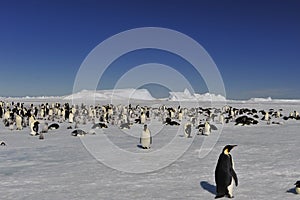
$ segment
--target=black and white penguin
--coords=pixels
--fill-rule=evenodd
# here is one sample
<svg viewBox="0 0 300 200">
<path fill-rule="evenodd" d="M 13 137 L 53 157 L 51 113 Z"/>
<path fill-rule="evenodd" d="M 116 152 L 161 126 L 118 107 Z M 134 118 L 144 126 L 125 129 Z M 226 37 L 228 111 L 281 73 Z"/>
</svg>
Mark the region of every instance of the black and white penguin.
<svg viewBox="0 0 300 200">
<path fill-rule="evenodd" d="M 15 115 L 16 123 L 17 130 L 22 130 L 23 129 L 22 122 L 22 117 L 18 114 Z"/>
<path fill-rule="evenodd" d="M 184 129 L 184 134 L 186 138 L 191 138 L 192 124 L 189 122 L 185 124 Z"/>
<path fill-rule="evenodd" d="M 203 134 L 203 135 L 207 136 L 210 135 L 211 131 L 211 127 L 208 121 L 206 121 L 204 125 Z"/>
<path fill-rule="evenodd" d="M 120 125 L 120 129 L 130 129 L 130 125 L 132 124 L 129 123 L 123 123 Z"/>
<path fill-rule="evenodd" d="M 239 117 L 235 120 L 236 124 L 234 125 L 243 125 L 241 126 L 253 124 L 258 124 L 258 121 L 250 117 L 246 116 L 241 116 Z"/>
<path fill-rule="evenodd" d="M 175 121 L 172 121 L 171 118 L 167 117 L 169 118 L 166 118 L 165 124 L 168 125 L 174 126 L 172 125 L 178 126 L 181 124 Z"/>
<path fill-rule="evenodd" d="M 49 131 L 50 130 L 54 130 L 59 128 L 59 124 L 55 123 L 54 123 L 48 126 Z"/>
<path fill-rule="evenodd" d="M 144 112 L 142 112 L 140 116 L 140 122 L 141 124 L 145 124 L 146 122 L 146 116 Z"/>
<path fill-rule="evenodd" d="M 30 126 L 31 130 L 31 133 L 29 133 L 33 136 L 38 135 L 39 126 L 39 122 L 37 121 L 33 121 L 35 122 L 32 122 Z"/>
<path fill-rule="evenodd" d="M 219 116 L 219 122 L 220 124 L 224 124 L 224 115 L 221 113 Z"/>
<path fill-rule="evenodd" d="M 238 186 L 238 179 L 236 174 L 234 170 L 234 165 L 232 157 L 230 153 L 231 149 L 238 145 L 226 145 L 223 149 L 223 150 L 219 157 L 215 171 L 215 175 L 216 189 L 217 194 L 215 198 L 220 198 L 226 196 L 229 198 L 233 198 L 233 179 L 235 182 L 236 186 Z"/>
<path fill-rule="evenodd" d="M 74 136 L 80 137 L 81 136 L 85 136 L 87 133 L 84 131 L 80 129 L 75 129 L 77 130 L 72 131 L 71 135 Z"/>
<path fill-rule="evenodd" d="M 69 119 L 69 123 L 73 123 L 74 121 L 74 115 L 72 111 L 69 112 L 69 117 L 68 117 Z"/>
<path fill-rule="evenodd" d="M 102 123 L 97 123 L 93 125 L 92 128 L 93 129 L 99 129 L 104 128 L 108 128 L 108 126 L 106 124 Z"/>
<path fill-rule="evenodd" d="M 298 194 L 300 194 L 300 181 L 298 181 L 294 184 L 295 186 L 295 192 Z"/>
<path fill-rule="evenodd" d="M 264 115 L 261 120 L 265 121 L 269 121 L 271 118 L 268 112 L 265 112 Z"/>
<path fill-rule="evenodd" d="M 144 128 L 142 134 L 140 138 L 140 143 L 143 149 L 149 149 L 151 144 L 152 144 L 152 138 L 151 133 L 146 124 L 145 123 Z"/>
<path fill-rule="evenodd" d="M 0 146 L 6 146 L 6 143 L 4 141 L 0 141 Z"/>
</svg>

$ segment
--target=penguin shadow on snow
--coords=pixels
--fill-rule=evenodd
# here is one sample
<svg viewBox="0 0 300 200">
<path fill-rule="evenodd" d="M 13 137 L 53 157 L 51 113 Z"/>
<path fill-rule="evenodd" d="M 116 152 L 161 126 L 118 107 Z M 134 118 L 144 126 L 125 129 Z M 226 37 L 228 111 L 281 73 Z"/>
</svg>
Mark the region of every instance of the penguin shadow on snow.
<svg viewBox="0 0 300 200">
<path fill-rule="evenodd" d="M 140 144 L 138 144 L 137 147 L 138 148 L 146 150 L 150 150 L 152 148 L 142 148 L 144 147 Z"/>
<path fill-rule="evenodd" d="M 295 195 L 297 194 L 295 188 L 292 188 L 286 191 L 286 193 L 296 194 Z"/>
<path fill-rule="evenodd" d="M 211 184 L 206 181 L 201 181 L 200 184 L 201 187 L 205 190 L 209 192 L 214 195 L 216 195 L 216 186 Z"/>
</svg>

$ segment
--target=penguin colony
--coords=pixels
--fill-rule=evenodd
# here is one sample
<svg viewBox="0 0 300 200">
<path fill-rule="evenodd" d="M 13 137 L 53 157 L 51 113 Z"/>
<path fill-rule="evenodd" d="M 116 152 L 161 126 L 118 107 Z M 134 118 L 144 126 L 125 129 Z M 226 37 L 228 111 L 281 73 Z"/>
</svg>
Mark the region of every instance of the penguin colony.
<svg viewBox="0 0 300 200">
<path fill-rule="evenodd" d="M 284 121 L 291 120 L 300 120 L 299 112 L 295 111 L 291 112 L 286 116 L 282 116 L 283 109 L 276 110 L 272 109 L 266 110 L 260 110 L 244 108 L 236 108 L 229 106 L 225 106 L 221 108 L 204 108 L 200 107 L 194 108 L 168 107 L 164 105 L 157 107 L 142 106 L 138 105 L 134 106 L 130 104 L 126 106 L 124 105 L 114 105 L 110 104 L 104 105 L 70 105 L 67 103 L 45 103 L 37 105 L 32 104 L 24 105 L 24 103 L 4 102 L 0 100 L 0 117 L 5 127 L 12 131 L 22 130 L 29 126 L 31 136 L 36 136 L 59 128 L 61 123 L 69 123 L 68 129 L 78 129 L 82 125 L 89 123 L 93 123 L 91 129 L 104 129 L 110 126 L 117 126 L 121 129 L 129 129 L 136 124 L 147 124 L 150 120 L 155 119 L 161 121 L 162 125 L 169 126 L 180 126 L 185 119 L 184 130 L 182 134 L 185 138 L 190 138 L 194 135 L 199 135 L 208 136 L 216 130 L 218 130 L 218 125 L 225 124 L 230 124 L 243 126 L 250 125 L 256 125 L 260 123 L 268 125 L 279 125 L 284 124 Z M 85 130 L 86 134 L 91 131 Z"/>
<path fill-rule="evenodd" d="M 159 107 L 124 105 L 114 105 L 110 104 L 104 105 L 70 105 L 67 103 L 44 103 L 39 105 L 9 102 L 0 101 L 0 118 L 6 128 L 12 131 L 25 131 L 32 136 L 37 136 L 41 140 L 45 140 L 45 134 L 60 128 L 63 123 L 68 125 L 63 127 L 70 132 L 71 136 L 81 137 L 90 134 L 95 134 L 95 129 L 106 129 L 112 126 L 116 126 L 122 129 L 129 129 L 137 124 L 144 124 L 143 128 L 141 128 L 140 145 L 143 149 L 150 149 L 152 144 L 152 137 L 151 132 L 147 124 L 154 119 L 161 122 L 161 126 L 180 126 L 183 122 L 183 137 L 187 138 L 191 138 L 197 135 L 201 135 L 206 138 L 215 131 L 218 130 L 218 126 L 227 124 L 237 126 L 256 125 L 260 123 L 267 125 L 281 125 L 288 120 L 300 120 L 300 114 L 295 110 L 284 117 L 282 109 L 276 110 L 272 109 L 266 110 L 260 110 L 244 108 L 236 108 L 229 106 L 225 106 L 221 108 L 207 108 L 199 107 L 195 108 L 169 107 L 163 105 Z M 237 145 L 226 145 L 220 155 L 215 170 L 216 192 L 216 198 L 226 197 L 233 198 L 233 182 L 237 187 L 238 183 L 237 175 L 234 170 L 234 164 L 230 151 Z M 89 130 L 84 130 L 79 127 L 88 124 L 92 124 Z M 296 193 L 300 193 L 300 182 L 298 181 L 295 189 Z M 0 141 L 1 146 L 7 145 L 5 141 Z"/>
</svg>

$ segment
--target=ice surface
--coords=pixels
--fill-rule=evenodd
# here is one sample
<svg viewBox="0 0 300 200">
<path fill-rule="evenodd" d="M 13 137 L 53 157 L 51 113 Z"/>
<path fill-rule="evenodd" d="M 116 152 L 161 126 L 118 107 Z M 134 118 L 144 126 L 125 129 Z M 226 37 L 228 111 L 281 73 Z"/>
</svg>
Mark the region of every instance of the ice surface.
<svg viewBox="0 0 300 200">
<path fill-rule="evenodd" d="M 194 128 L 192 134 L 194 138 L 192 145 L 180 158 L 170 165 L 157 171 L 143 174 L 134 174 L 122 172 L 112 169 L 99 162 L 88 152 L 79 138 L 70 136 L 71 130 L 65 129 L 70 124 L 62 123 L 60 129 L 51 131 L 45 134 L 45 141 L 29 135 L 29 129 L 24 129 L 20 131 L 10 131 L 0 123 L 0 140 L 5 140 L 8 146 L 0 146 L 0 197 L 5 200 L 30 199 L 75 199 L 142 199 L 146 200 L 155 199 L 214 199 L 215 194 L 214 171 L 218 157 L 223 147 L 227 144 L 235 144 L 239 145 L 231 153 L 235 162 L 235 169 L 239 179 L 239 186 L 234 189 L 235 199 L 247 200 L 292 199 L 299 199 L 299 196 L 287 191 L 294 187 L 294 183 L 300 179 L 300 159 L 299 155 L 300 147 L 299 120 L 282 121 L 284 125 L 267 125 L 267 122 L 261 122 L 255 126 L 235 126 L 231 123 L 225 125 L 218 141 L 210 153 L 205 158 L 199 159 L 199 150 L 205 136 L 195 135 Z M 106 135 L 119 147 L 128 151 L 147 154 L 137 147 L 141 125 L 134 125 L 132 131 L 126 130 L 122 134 L 114 127 L 96 132 L 96 135 L 86 135 L 87 140 L 93 138 L 98 139 Z M 283 108 L 283 115 L 288 115 L 290 111 L 300 110 L 300 103 L 291 101 L 285 102 L 247 102 L 243 103 L 235 101 L 228 104 L 238 108 L 275 109 Z M 188 138 L 173 133 L 177 131 L 174 127 L 166 126 L 163 131 L 154 136 L 151 152 L 161 148 L 173 137 L 177 137 L 182 141 L 178 145 L 188 142 Z M 157 120 L 148 126 L 154 132 L 162 127 Z M 148 102 L 144 103 L 148 105 L 158 104 L 175 105 L 175 102 Z M 92 124 L 87 124 L 83 129 L 89 128 Z M 59 99 L 48 99 L 48 101 L 58 101 Z M 209 106 L 209 103 L 200 103 L 204 106 Z M 143 102 L 134 101 L 142 104 Z"/>
</svg>

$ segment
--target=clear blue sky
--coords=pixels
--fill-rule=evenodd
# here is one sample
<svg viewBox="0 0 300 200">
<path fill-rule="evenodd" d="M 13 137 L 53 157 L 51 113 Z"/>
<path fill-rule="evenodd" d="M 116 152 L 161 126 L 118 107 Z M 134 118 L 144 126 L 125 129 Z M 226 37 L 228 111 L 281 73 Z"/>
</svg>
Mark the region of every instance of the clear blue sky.
<svg viewBox="0 0 300 200">
<path fill-rule="evenodd" d="M 174 0 L 124 1 L 120 0 L 98 1 L 85 0 L 79 1 L 39 0 L 31 1 L 0 0 L 0 96 L 18 96 L 63 95 L 71 93 L 75 76 L 83 60 L 92 49 L 102 41 L 115 34 L 132 28 L 153 26 L 173 29 L 181 32 L 193 38 L 203 46 L 214 60 L 223 78 L 228 99 L 247 99 L 253 97 L 292 98 L 300 98 L 300 1 L 282 0 L 262 0 L 258 1 L 230 0 L 219 1 L 184 0 L 178 1 Z M 136 64 L 151 62 L 160 62 L 175 65 L 181 61 L 171 55 L 155 51 L 133 52 L 122 64 L 122 57 L 115 62 L 124 68 L 112 67 L 108 70 L 105 83 L 100 88 L 110 89 L 121 74 Z M 190 78 L 195 84 L 195 91 L 201 93 L 206 92 L 206 88 L 198 79 L 190 69 L 183 64 L 179 67 L 181 72 Z"/>
</svg>

